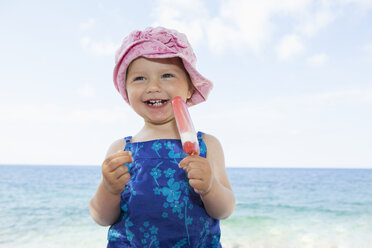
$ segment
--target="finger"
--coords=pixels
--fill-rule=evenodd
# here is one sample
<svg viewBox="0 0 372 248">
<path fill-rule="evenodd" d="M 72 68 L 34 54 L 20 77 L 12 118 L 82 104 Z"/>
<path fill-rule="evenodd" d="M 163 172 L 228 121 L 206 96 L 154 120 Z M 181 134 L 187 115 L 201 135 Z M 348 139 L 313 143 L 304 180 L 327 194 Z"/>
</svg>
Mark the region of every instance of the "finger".
<svg viewBox="0 0 372 248">
<path fill-rule="evenodd" d="M 203 163 L 202 163 L 199 161 L 192 161 L 188 164 L 189 170 L 195 169 L 202 168 L 203 168 Z"/>
<path fill-rule="evenodd" d="M 131 163 L 134 161 L 132 157 L 126 156 L 120 156 L 122 157 L 118 157 L 114 159 L 109 162 L 109 166 L 111 170 L 115 170 L 119 167 L 124 164 Z"/>
<path fill-rule="evenodd" d="M 199 169 L 196 169 L 188 171 L 187 176 L 190 179 L 195 179 L 203 181 L 203 171 Z"/>
<path fill-rule="evenodd" d="M 193 190 L 198 194 L 201 194 L 202 192 L 200 190 L 196 189 Z"/>
<path fill-rule="evenodd" d="M 196 155 L 191 155 L 193 156 L 188 156 L 181 160 L 179 166 L 182 167 L 183 167 L 189 163 L 195 161 L 200 161 L 201 159 L 205 159 L 201 157 Z"/>
<path fill-rule="evenodd" d="M 179 165 L 179 169 L 180 168 L 184 170 L 187 171 L 188 165 Z"/>
<path fill-rule="evenodd" d="M 206 174 L 207 172 L 208 174 L 207 168 L 206 168 L 204 163 L 196 162 L 190 162 L 187 167 L 183 168 L 188 172 L 186 173 L 189 173 L 193 171 L 197 172 L 202 175 Z"/>
<path fill-rule="evenodd" d="M 127 173 L 129 173 L 128 167 L 123 165 L 122 165 L 118 167 L 115 171 L 111 172 L 114 176 L 117 179 L 121 177 L 123 175 Z"/>
<path fill-rule="evenodd" d="M 194 190 L 201 190 L 203 184 L 202 181 L 201 181 L 197 179 L 191 179 L 190 178 L 189 183 L 192 188 L 194 188 Z"/>
<path fill-rule="evenodd" d="M 190 170 L 191 169 L 189 165 L 188 164 L 186 165 L 181 166 L 183 167 L 179 167 L 188 173 Z"/>
<path fill-rule="evenodd" d="M 189 163 L 194 162 L 200 162 L 206 159 L 198 155 L 193 155 L 191 156 L 186 157 L 188 158 Z"/>
<path fill-rule="evenodd" d="M 125 156 L 127 157 L 131 157 L 131 152 L 129 151 L 120 151 L 106 158 L 103 163 L 103 169 L 105 169 L 109 171 L 111 171 L 116 168 L 118 167 L 116 166 L 115 165 L 115 159 Z M 114 167 L 114 168 L 111 167 L 115 166 Z M 113 161 L 114 159 L 114 163 Z M 108 168 L 105 168 L 106 167 Z"/>
<path fill-rule="evenodd" d="M 129 173 L 127 173 L 123 175 L 118 179 L 118 183 L 122 185 L 126 185 L 129 181 L 131 177 Z"/>
<path fill-rule="evenodd" d="M 182 160 L 181 161 L 179 165 L 179 167 L 184 169 L 188 167 L 191 164 L 198 164 L 203 163 L 203 162 L 205 158 L 195 155 L 191 155 L 193 156 L 188 156 L 186 157 Z"/>
<path fill-rule="evenodd" d="M 115 153 L 106 158 L 105 162 L 107 162 L 111 161 L 111 160 L 121 156 L 132 156 L 132 152 L 130 151 L 126 151 L 120 150 Z"/>
<path fill-rule="evenodd" d="M 117 177 L 117 180 L 120 182 L 125 182 L 125 183 L 129 181 L 130 177 L 131 177 L 129 172 L 126 172 L 122 174 Z"/>
<path fill-rule="evenodd" d="M 131 163 L 134 161 L 132 157 L 130 156 L 123 155 L 113 159 L 110 162 L 109 160 L 108 167 L 109 167 L 108 171 L 110 172 L 114 171 L 118 168 L 124 164 Z"/>
<path fill-rule="evenodd" d="M 185 165 L 182 167 L 180 167 L 188 173 L 191 173 L 189 172 L 196 169 L 200 169 L 201 168 L 200 165 L 194 162 L 190 162 L 189 164 Z"/>
<path fill-rule="evenodd" d="M 180 168 L 184 169 L 188 164 L 188 157 L 185 157 L 185 158 L 181 160 L 179 164 L 179 168 Z"/>
</svg>

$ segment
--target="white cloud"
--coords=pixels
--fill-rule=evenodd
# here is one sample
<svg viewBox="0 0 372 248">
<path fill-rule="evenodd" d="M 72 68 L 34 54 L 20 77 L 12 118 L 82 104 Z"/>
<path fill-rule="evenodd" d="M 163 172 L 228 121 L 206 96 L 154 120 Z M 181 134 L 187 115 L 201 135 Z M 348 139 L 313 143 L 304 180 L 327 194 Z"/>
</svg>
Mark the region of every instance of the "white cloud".
<svg viewBox="0 0 372 248">
<path fill-rule="evenodd" d="M 89 20 L 82 22 L 79 24 L 80 29 L 84 30 L 91 29 L 93 26 L 94 28 L 95 22 L 96 24 L 95 19 L 91 18 L 90 18 Z"/>
<path fill-rule="evenodd" d="M 321 109 L 325 109 L 327 105 L 328 106 L 334 106 L 338 105 L 345 106 L 345 105 L 350 106 L 367 105 L 372 104 L 372 88 L 366 88 L 362 89 L 352 89 L 332 91 L 328 92 L 324 92 L 317 94 L 306 96 L 302 98 L 304 103 L 314 106 L 321 106 Z"/>
<path fill-rule="evenodd" d="M 370 0 L 339 0 L 340 3 L 344 5 L 351 4 L 353 4 L 361 8 L 372 8 L 372 1 Z"/>
<path fill-rule="evenodd" d="M 287 35 L 282 38 L 279 42 L 279 43 L 276 47 L 276 51 L 277 55 L 280 60 L 289 60 L 304 51 L 304 46 L 299 36 L 293 34 L 291 35 Z"/>
<path fill-rule="evenodd" d="M 272 26 L 271 22 L 269 21 L 270 13 L 273 7 L 271 3 L 267 2 L 237 0 L 239 1 L 225 1 L 220 7 L 218 16 L 206 23 L 206 33 L 208 34 L 209 42 L 213 49 L 221 50 L 225 48 L 232 49 L 237 48 L 238 51 L 245 47 L 257 54 L 270 37 Z"/>
<path fill-rule="evenodd" d="M 155 19 L 153 26 L 157 26 L 159 25 L 178 30 L 178 31 L 186 33 L 189 40 L 192 44 L 194 46 L 199 43 L 202 39 L 203 35 L 203 23 L 207 22 L 208 16 L 208 11 L 205 6 L 203 1 L 197 0 L 188 0 L 190 1 L 182 0 L 178 1 L 166 0 L 159 0 L 155 5 L 152 15 Z"/>
<path fill-rule="evenodd" d="M 193 45 L 197 44 L 203 40 L 207 41 L 211 51 L 220 52 L 227 49 L 239 52 L 246 49 L 257 54 L 274 38 L 273 36 L 278 30 L 276 18 L 287 19 L 290 24 L 287 28 L 286 32 L 293 33 L 297 38 L 292 37 L 292 41 L 287 40 L 286 42 L 292 42 L 292 49 L 287 50 L 282 43 L 282 50 L 279 54 L 281 59 L 288 59 L 305 48 L 300 39 L 309 39 L 314 36 L 321 30 L 326 29 L 331 23 L 342 15 L 351 3 L 361 8 L 372 6 L 371 0 L 344 0 L 332 1 L 324 0 L 320 1 L 304 0 L 286 0 L 282 1 L 268 0 L 256 1 L 234 0 L 217 1 L 215 4 L 219 4 L 213 12 L 206 6 L 204 1 L 199 0 L 185 1 L 157 0 L 153 15 L 156 24 L 168 26 L 185 32 L 189 37 Z"/>
<path fill-rule="evenodd" d="M 329 8 L 323 7 L 323 9 L 316 10 L 315 12 L 307 14 L 307 18 L 301 22 L 301 20 L 298 24 L 296 30 L 300 33 L 310 37 L 315 35 L 317 33 L 322 29 L 327 27 L 336 17 L 336 13 L 332 12 Z"/>
<path fill-rule="evenodd" d="M 308 58 L 307 61 L 310 66 L 314 66 L 316 67 L 323 66 L 327 63 L 328 59 L 329 59 L 327 55 L 323 53 L 319 53 L 321 54 L 316 54 Z"/>
<path fill-rule="evenodd" d="M 216 52 L 220 52 L 224 50 L 229 43 L 230 45 L 230 49 L 234 49 L 234 48 L 238 50 L 244 42 L 238 38 L 239 36 L 239 31 L 231 28 L 225 24 L 224 23 L 221 19 L 217 18 L 214 19 L 209 21 L 208 26 L 208 31 L 206 34 L 208 38 L 208 40 L 209 46 L 211 50 Z"/>
<path fill-rule="evenodd" d="M 87 37 L 83 37 L 80 41 L 81 44 L 84 49 L 88 49 L 89 47 L 90 42 L 91 44 L 91 38 L 86 36 Z"/>
<path fill-rule="evenodd" d="M 298 23 L 303 17 L 302 13 L 305 13 L 311 4 L 311 0 L 300 0 L 296 1 L 288 0 L 279 2 L 270 0 L 260 1 L 255 1 L 233 0 L 222 1 L 215 14 L 208 11 L 203 2 L 199 0 L 188 1 L 181 1 L 159 0 L 153 13 L 157 25 L 158 24 L 172 27 L 186 32 L 190 39 L 194 44 L 202 40 L 203 36 L 205 35 L 211 50 L 219 52 L 228 49 L 235 49 L 240 52 L 242 48 L 247 49 L 255 53 L 259 53 L 264 45 L 269 42 L 275 29 L 275 22 L 272 20 L 273 16 L 282 16 L 295 18 Z M 314 32 L 321 26 L 325 19 L 326 14 L 318 13 L 317 21 L 316 25 L 307 24 L 309 32 Z M 311 21 L 313 16 L 309 14 Z"/>
<path fill-rule="evenodd" d="M 111 56 L 115 54 L 116 50 L 119 48 L 120 44 L 113 43 L 112 41 L 99 42 L 95 41 L 90 37 L 87 36 L 82 38 L 80 42 L 83 48 L 84 49 L 96 55 L 102 56 L 109 55 Z"/>
<path fill-rule="evenodd" d="M 211 16 L 203 1 L 198 0 L 186 1 L 181 1 L 159 0 L 154 9 L 153 16 L 155 19 L 155 25 L 163 25 L 169 27 L 174 28 L 186 33 L 193 45 L 197 44 L 204 38 L 206 38 L 212 50 L 217 51 L 224 50 L 226 47 L 231 48 L 244 45 L 246 47 L 257 52 L 261 47 L 261 43 L 267 40 L 267 35 L 269 34 L 270 24 L 268 20 L 268 15 L 264 5 L 258 2 L 234 1 L 224 1 L 219 8 L 217 16 Z"/>
</svg>

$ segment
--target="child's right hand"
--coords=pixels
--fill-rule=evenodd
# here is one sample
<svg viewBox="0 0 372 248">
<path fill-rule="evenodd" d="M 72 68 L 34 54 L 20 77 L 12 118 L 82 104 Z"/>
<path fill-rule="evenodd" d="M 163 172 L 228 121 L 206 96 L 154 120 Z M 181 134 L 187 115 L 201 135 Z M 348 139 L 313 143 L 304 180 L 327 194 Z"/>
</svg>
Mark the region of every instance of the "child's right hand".
<svg viewBox="0 0 372 248">
<path fill-rule="evenodd" d="M 130 173 L 129 175 L 128 167 L 124 165 L 124 164 L 133 162 L 132 153 L 129 151 L 120 151 L 106 158 L 102 165 L 102 172 L 104 185 L 106 189 L 110 192 L 115 195 L 120 195 L 130 178 Z"/>
</svg>

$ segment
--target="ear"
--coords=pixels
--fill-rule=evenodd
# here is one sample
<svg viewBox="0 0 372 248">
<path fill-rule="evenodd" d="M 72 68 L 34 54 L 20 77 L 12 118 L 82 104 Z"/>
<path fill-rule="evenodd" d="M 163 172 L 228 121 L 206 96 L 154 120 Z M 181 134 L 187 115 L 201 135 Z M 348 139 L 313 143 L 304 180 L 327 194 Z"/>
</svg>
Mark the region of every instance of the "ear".
<svg viewBox="0 0 372 248">
<path fill-rule="evenodd" d="M 188 92 L 187 97 L 187 101 L 191 101 L 190 100 L 194 92 L 194 89 L 190 89 Z"/>
</svg>

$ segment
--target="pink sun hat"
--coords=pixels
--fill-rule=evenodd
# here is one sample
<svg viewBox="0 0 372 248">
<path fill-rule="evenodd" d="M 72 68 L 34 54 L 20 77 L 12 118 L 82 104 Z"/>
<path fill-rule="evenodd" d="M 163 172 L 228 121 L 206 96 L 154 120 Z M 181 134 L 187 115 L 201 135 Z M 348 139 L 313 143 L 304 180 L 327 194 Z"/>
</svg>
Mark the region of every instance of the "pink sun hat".
<svg viewBox="0 0 372 248">
<path fill-rule="evenodd" d="M 136 30 L 129 34 L 123 41 L 121 46 L 116 53 L 115 58 L 115 66 L 113 76 L 114 85 L 127 103 L 129 103 L 125 84 L 127 68 L 132 61 L 138 57 L 155 58 L 165 58 L 180 57 L 182 60 L 185 68 L 188 73 L 193 84 L 196 90 L 194 92 L 191 98 L 187 103 L 190 106 L 206 101 L 209 94 L 213 87 L 213 83 L 201 75 L 195 68 L 196 61 L 196 57 L 191 46 L 188 41 L 186 35 L 175 30 L 167 29 L 163 27 L 149 27 L 142 31 Z"/>
</svg>

